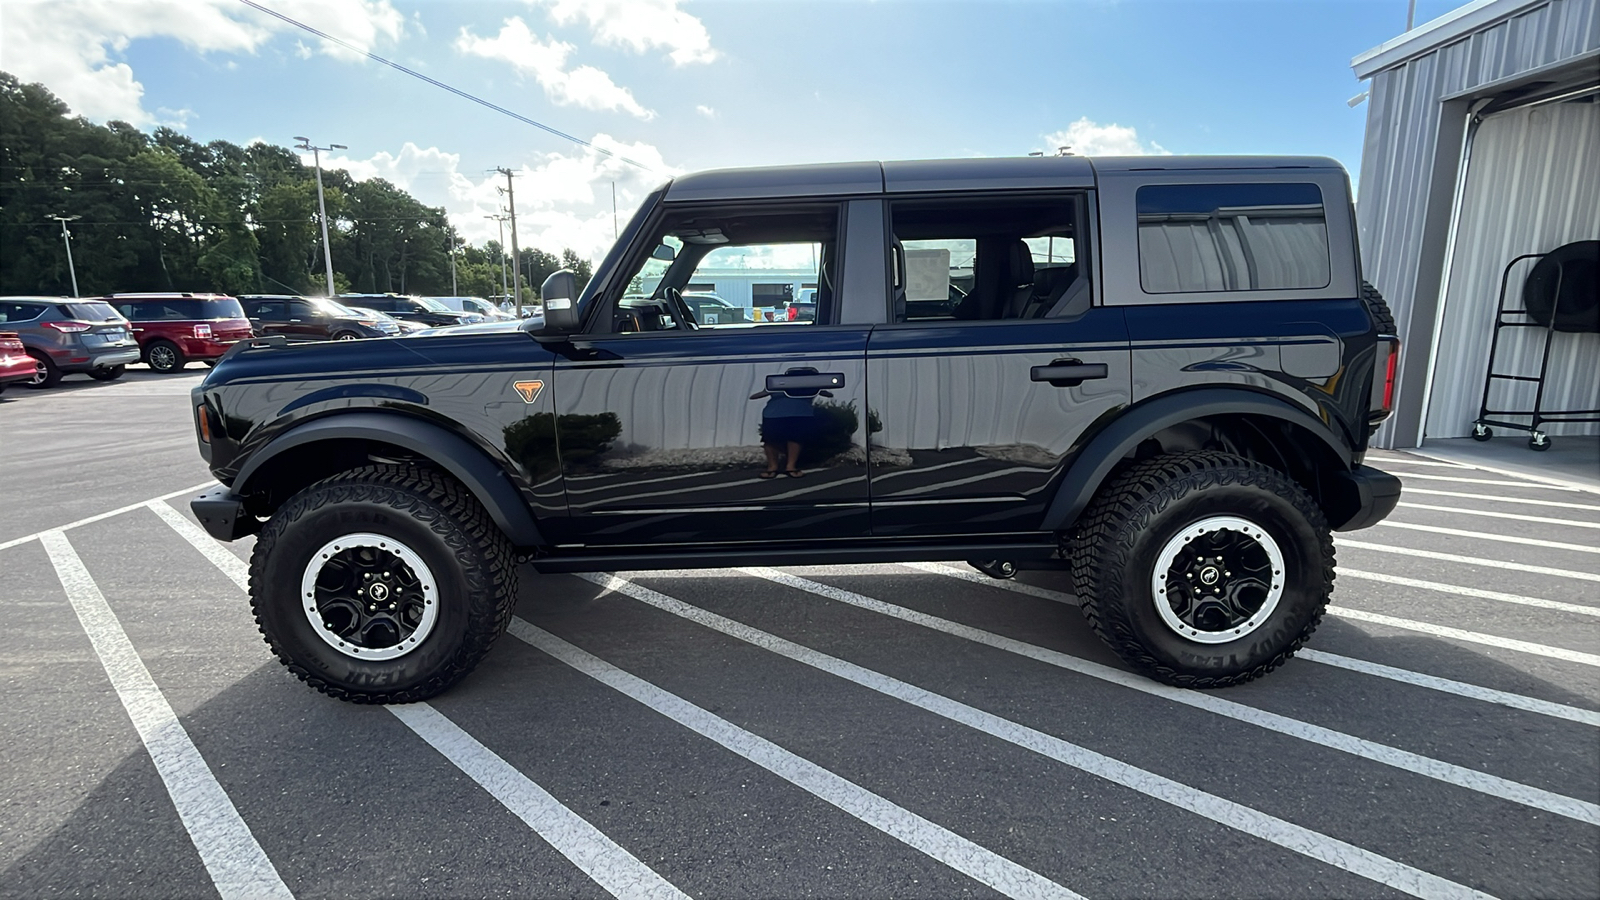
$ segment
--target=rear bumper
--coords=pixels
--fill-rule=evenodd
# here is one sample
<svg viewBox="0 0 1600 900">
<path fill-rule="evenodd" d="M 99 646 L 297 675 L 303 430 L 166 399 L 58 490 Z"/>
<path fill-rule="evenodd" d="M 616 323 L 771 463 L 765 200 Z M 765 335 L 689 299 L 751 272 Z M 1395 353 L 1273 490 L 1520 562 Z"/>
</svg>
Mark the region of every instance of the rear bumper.
<svg viewBox="0 0 1600 900">
<path fill-rule="evenodd" d="M 93 350 L 75 349 L 60 353 L 51 353 L 62 373 L 79 373 L 138 362 L 142 356 L 137 344 L 108 350 Z M 87 360 L 82 359 L 87 356 Z"/>
<path fill-rule="evenodd" d="M 1363 465 L 1339 476 L 1335 488 L 1325 500 L 1330 523 L 1336 531 L 1352 531 L 1370 527 L 1388 516 L 1396 506 L 1401 495 L 1401 482 L 1397 477 L 1377 469 Z"/>
<path fill-rule="evenodd" d="M 243 499 L 224 487 L 218 487 L 202 494 L 191 501 L 190 507 L 208 534 L 221 541 L 232 541 L 258 532 L 262 523 L 244 509 Z"/>
</svg>

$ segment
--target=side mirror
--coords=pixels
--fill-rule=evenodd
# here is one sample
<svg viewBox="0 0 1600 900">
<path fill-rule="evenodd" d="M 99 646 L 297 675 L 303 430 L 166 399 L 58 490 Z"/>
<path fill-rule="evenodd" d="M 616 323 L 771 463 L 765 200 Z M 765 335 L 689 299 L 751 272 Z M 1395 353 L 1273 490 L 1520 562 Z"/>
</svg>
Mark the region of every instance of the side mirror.
<svg viewBox="0 0 1600 900">
<path fill-rule="evenodd" d="M 575 274 L 569 270 L 561 270 L 551 274 L 542 284 L 540 291 L 544 309 L 544 330 L 549 333 L 569 333 L 577 331 L 580 325 L 576 301 L 578 294 Z"/>
</svg>

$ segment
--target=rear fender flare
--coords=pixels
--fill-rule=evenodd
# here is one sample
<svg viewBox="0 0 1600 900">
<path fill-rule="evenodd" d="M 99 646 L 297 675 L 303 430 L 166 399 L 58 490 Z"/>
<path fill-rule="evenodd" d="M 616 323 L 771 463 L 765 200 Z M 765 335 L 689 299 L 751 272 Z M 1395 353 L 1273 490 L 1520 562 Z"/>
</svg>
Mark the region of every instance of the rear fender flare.
<svg viewBox="0 0 1600 900">
<path fill-rule="evenodd" d="M 437 464 L 460 482 L 483 504 L 494 522 L 516 546 L 529 547 L 544 544 L 535 520 L 519 491 L 502 468 L 486 452 L 463 437 L 433 423 L 405 415 L 370 412 L 351 412 L 320 417 L 290 429 L 253 454 L 232 483 L 235 493 L 248 494 L 252 480 L 268 462 L 286 451 L 321 441 L 344 439 L 368 440 L 401 447 Z"/>
<path fill-rule="evenodd" d="M 1339 459 L 1349 460 L 1350 450 L 1327 425 L 1303 409 L 1271 395 L 1245 390 L 1218 388 L 1203 388 L 1167 394 L 1130 408 L 1101 430 L 1070 465 L 1043 520 L 1042 531 L 1062 531 L 1071 525 L 1082 513 L 1116 465 L 1137 448 L 1141 442 L 1165 428 L 1194 419 L 1217 415 L 1242 414 L 1270 417 L 1292 423 L 1319 437 Z"/>
</svg>

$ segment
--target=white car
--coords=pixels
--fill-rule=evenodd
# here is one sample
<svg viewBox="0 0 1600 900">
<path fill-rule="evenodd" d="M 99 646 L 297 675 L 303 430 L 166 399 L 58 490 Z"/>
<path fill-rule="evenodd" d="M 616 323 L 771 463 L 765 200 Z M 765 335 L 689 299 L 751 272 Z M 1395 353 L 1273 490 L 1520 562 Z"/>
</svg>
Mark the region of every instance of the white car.
<svg viewBox="0 0 1600 900">
<path fill-rule="evenodd" d="M 483 317 L 484 321 L 509 320 L 515 320 L 515 316 L 502 311 L 489 301 L 476 297 L 464 296 L 466 297 L 436 297 L 428 298 L 439 302 L 454 310 L 477 314 Z"/>
</svg>

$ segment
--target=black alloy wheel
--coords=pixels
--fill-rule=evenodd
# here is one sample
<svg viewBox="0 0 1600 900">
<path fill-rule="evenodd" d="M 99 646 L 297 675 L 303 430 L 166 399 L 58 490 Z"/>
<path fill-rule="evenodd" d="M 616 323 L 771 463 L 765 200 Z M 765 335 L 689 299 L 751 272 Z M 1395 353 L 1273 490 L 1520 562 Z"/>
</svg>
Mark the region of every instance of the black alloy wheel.
<svg viewBox="0 0 1600 900">
<path fill-rule="evenodd" d="M 91 378 L 101 381 L 110 381 L 118 379 L 122 377 L 127 369 L 125 363 L 113 366 L 98 368 L 89 371 L 88 373 Z"/>
<path fill-rule="evenodd" d="M 359 704 L 417 702 L 442 692 L 469 674 L 508 625 L 518 588 L 513 549 L 476 499 L 461 485 L 440 472 L 384 464 L 352 470 L 314 484 L 291 497 L 262 529 L 252 553 L 250 595 L 256 621 L 270 648 L 291 673 L 322 693 Z"/>
<path fill-rule="evenodd" d="M 1334 557 L 1330 530 L 1323 513 L 1304 488 L 1283 473 L 1241 457 L 1211 450 L 1165 455 L 1133 465 L 1099 491 L 1067 543 L 1076 591 L 1084 614 L 1099 635 L 1131 667 L 1159 681 L 1183 687 L 1212 688 L 1247 682 L 1281 665 L 1305 643 L 1320 622 L 1332 589 Z"/>
<path fill-rule="evenodd" d="M 150 344 L 145 351 L 145 360 L 152 370 L 165 374 L 179 372 L 185 367 L 187 360 L 179 347 L 170 341 L 159 339 Z"/>
</svg>

